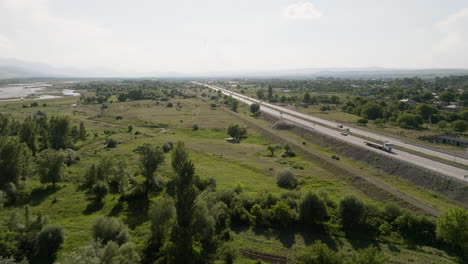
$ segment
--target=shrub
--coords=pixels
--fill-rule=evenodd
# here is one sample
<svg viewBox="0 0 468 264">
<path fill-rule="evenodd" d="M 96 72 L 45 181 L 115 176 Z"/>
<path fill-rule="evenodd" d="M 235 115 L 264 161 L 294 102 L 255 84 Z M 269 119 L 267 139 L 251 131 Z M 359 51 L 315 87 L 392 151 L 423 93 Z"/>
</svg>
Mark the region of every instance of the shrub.
<svg viewBox="0 0 468 264">
<path fill-rule="evenodd" d="M 193 124 L 192 126 L 192 130 L 195 131 L 199 130 L 199 128 L 197 124 Z"/>
<path fill-rule="evenodd" d="M 92 232 L 93 238 L 97 241 L 101 240 L 105 244 L 110 241 L 113 241 L 121 245 L 125 243 L 129 240 L 129 236 L 127 227 L 122 223 L 115 218 L 111 217 L 104 216 L 100 216 L 93 222 Z"/>
<path fill-rule="evenodd" d="M 397 119 L 398 126 L 402 128 L 418 128 L 423 122 L 423 120 L 421 116 L 419 115 L 417 115 L 405 113 L 405 114 L 400 115 Z"/>
<path fill-rule="evenodd" d="M 220 247 L 218 251 L 219 258 L 226 264 L 233 264 L 235 261 L 239 256 L 239 249 L 234 245 L 230 243 L 224 243 L 223 246 Z"/>
<path fill-rule="evenodd" d="M 285 188 L 294 188 L 297 186 L 298 182 L 298 181 L 294 173 L 289 170 L 285 170 L 285 171 L 280 172 L 277 177 L 277 182 L 278 186 Z"/>
<path fill-rule="evenodd" d="M 118 144 L 117 140 L 110 138 L 108 140 L 107 138 L 106 144 L 106 148 L 116 148 L 117 144 Z"/>
<path fill-rule="evenodd" d="M 121 116 L 116 116 L 116 120 L 122 120 L 124 118 Z"/>
<path fill-rule="evenodd" d="M 339 210 L 339 214 L 343 221 L 343 225 L 345 229 L 351 228 L 360 223 L 365 213 L 365 206 L 363 202 L 353 196 L 347 196 L 340 201 Z"/>
<path fill-rule="evenodd" d="M 131 133 L 133 129 L 133 125 L 129 125 L 128 128 L 127 132 L 130 133 Z"/>
<path fill-rule="evenodd" d="M 163 153 L 168 153 L 171 149 L 172 151 L 173 145 L 174 144 L 170 141 L 165 142 L 162 146 L 162 150 L 165 152 Z"/>
<path fill-rule="evenodd" d="M 296 218 L 292 210 L 287 204 L 282 201 L 278 201 L 269 211 L 271 215 L 271 220 L 272 224 L 283 228 L 287 227 L 293 223 Z"/>
<path fill-rule="evenodd" d="M 260 105 L 258 104 L 251 104 L 249 110 L 250 108 L 250 112 L 254 115 L 258 115 L 258 114 L 260 110 Z"/>
<path fill-rule="evenodd" d="M 364 125 L 368 123 L 368 120 L 365 118 L 359 118 L 357 121 L 358 124 Z"/>
<path fill-rule="evenodd" d="M 49 225 L 44 227 L 40 232 L 37 238 L 36 244 L 40 255 L 50 256 L 55 254 L 61 246 L 64 241 L 64 234 L 62 228 L 58 226 Z"/>
<path fill-rule="evenodd" d="M 353 264 L 378 264 L 385 263 L 389 258 L 388 256 L 383 253 L 377 248 L 375 246 L 371 246 L 371 247 L 364 249 L 358 250 L 357 252 L 352 255 L 350 263 Z"/>
<path fill-rule="evenodd" d="M 101 201 L 108 193 L 109 192 L 109 188 L 108 188 L 107 184 L 101 181 L 99 181 L 93 186 L 92 190 L 95 196 L 97 201 Z"/>
<path fill-rule="evenodd" d="M 416 216 L 410 213 L 406 213 L 398 217 L 394 222 L 399 232 L 406 240 L 411 241 L 428 243 L 432 243 L 435 239 L 436 226 L 434 222 L 428 218 L 424 216 Z"/>
<path fill-rule="evenodd" d="M 172 102 L 168 102 L 170 103 L 166 103 L 168 104 L 165 106 L 169 108 L 174 106 Z"/>
<path fill-rule="evenodd" d="M 317 241 L 305 249 L 301 250 L 295 254 L 293 263 L 300 264 L 340 264 L 344 263 L 344 256 L 330 249 L 327 245 L 320 241 Z"/>
<path fill-rule="evenodd" d="M 67 148 L 64 153 L 65 155 L 65 164 L 68 166 L 72 165 L 76 163 L 80 160 L 80 156 L 73 150 L 69 148 Z"/>
<path fill-rule="evenodd" d="M 467 247 L 468 235 L 468 211 L 458 207 L 457 207 L 445 213 L 438 219 L 437 224 L 436 232 L 438 238 L 447 243 L 453 246 L 462 248 L 463 246 Z"/>
<path fill-rule="evenodd" d="M 305 194 L 300 203 L 299 208 L 299 216 L 302 223 L 308 225 L 325 221 L 328 217 L 327 207 L 325 203 L 318 195 L 310 191 Z"/>
</svg>

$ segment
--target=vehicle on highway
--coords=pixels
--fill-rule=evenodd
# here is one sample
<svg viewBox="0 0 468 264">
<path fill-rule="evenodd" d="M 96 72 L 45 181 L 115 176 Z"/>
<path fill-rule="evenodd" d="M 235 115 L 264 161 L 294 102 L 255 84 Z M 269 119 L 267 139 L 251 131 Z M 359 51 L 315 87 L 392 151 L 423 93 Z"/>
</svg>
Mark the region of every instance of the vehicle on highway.
<svg viewBox="0 0 468 264">
<path fill-rule="evenodd" d="M 344 136 L 345 136 L 349 135 L 345 132 L 341 132 L 340 134 Z"/>
<path fill-rule="evenodd" d="M 343 125 L 342 124 L 338 124 L 337 128 L 338 127 L 339 128 L 343 128 Z"/>
<path fill-rule="evenodd" d="M 364 143 L 368 146 L 382 150 L 386 151 L 387 152 L 392 152 L 393 144 L 386 142 L 382 143 L 384 144 L 379 144 L 371 142 L 369 142 L 365 141 Z"/>
</svg>

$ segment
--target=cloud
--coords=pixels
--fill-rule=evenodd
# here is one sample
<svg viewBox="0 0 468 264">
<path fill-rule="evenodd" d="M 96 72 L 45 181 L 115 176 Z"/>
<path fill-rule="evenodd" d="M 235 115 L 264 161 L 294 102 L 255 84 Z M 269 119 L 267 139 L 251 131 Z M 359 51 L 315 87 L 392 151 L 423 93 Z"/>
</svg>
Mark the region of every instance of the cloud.
<svg viewBox="0 0 468 264">
<path fill-rule="evenodd" d="M 312 20 L 320 18 L 323 15 L 321 11 L 315 7 L 315 5 L 310 2 L 298 2 L 300 3 L 295 3 L 288 6 L 283 10 L 283 16 L 289 19 L 300 20 Z"/>
<path fill-rule="evenodd" d="M 438 40 L 433 47 L 433 55 L 439 62 L 445 66 L 456 67 L 467 67 L 468 53 L 466 52 L 468 49 L 468 8 L 464 8 L 440 21 L 435 26 L 436 33 L 439 37 Z"/>
</svg>

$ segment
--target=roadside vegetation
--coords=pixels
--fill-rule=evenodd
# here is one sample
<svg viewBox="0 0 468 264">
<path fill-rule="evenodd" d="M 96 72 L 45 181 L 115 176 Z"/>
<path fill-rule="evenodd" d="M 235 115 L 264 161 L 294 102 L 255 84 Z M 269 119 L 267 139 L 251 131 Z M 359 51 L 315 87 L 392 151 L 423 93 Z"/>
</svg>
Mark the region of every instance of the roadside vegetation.
<svg viewBox="0 0 468 264">
<path fill-rule="evenodd" d="M 468 80 L 467 76 L 453 76 L 433 79 L 408 78 L 381 80 L 323 79 L 306 81 L 302 80 L 259 80 L 237 81 L 234 86 L 227 82 L 216 82 L 215 84 L 249 96 L 273 103 L 281 104 L 292 107 L 296 110 L 351 125 L 365 126 L 369 129 L 382 133 L 412 139 L 410 140 L 438 143 L 436 135 L 445 135 L 467 139 L 466 132 L 468 128 Z M 434 146 L 444 148 L 455 148 L 448 145 L 434 144 Z M 461 147 L 460 152 L 465 150 Z"/>
</svg>

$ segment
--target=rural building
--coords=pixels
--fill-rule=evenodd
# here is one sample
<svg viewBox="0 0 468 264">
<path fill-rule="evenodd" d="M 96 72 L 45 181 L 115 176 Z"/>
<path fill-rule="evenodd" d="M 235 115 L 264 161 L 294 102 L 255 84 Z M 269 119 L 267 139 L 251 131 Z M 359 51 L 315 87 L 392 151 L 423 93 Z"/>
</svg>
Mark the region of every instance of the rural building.
<svg viewBox="0 0 468 264">
<path fill-rule="evenodd" d="M 404 99 L 398 100 L 401 102 L 406 103 L 410 105 L 415 105 L 416 103 L 415 101 L 411 99 L 406 98 Z"/>
<path fill-rule="evenodd" d="M 460 107 L 456 105 L 452 104 L 450 105 L 448 105 L 443 107 L 444 109 L 445 110 L 453 112 L 459 111 L 460 109 Z"/>
<path fill-rule="evenodd" d="M 439 143 L 441 143 L 453 145 L 457 146 L 468 147 L 468 140 L 447 136 L 437 136 L 437 139 Z"/>
</svg>

